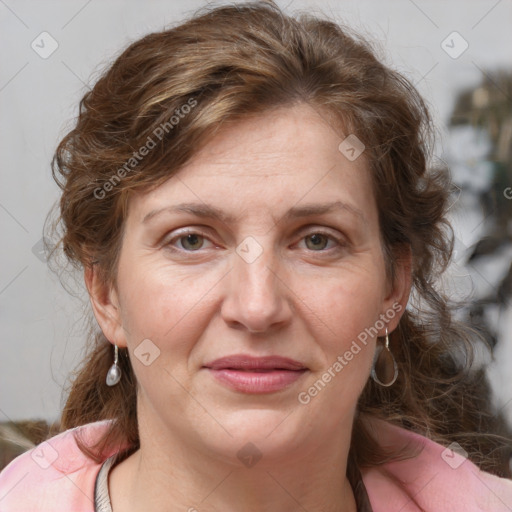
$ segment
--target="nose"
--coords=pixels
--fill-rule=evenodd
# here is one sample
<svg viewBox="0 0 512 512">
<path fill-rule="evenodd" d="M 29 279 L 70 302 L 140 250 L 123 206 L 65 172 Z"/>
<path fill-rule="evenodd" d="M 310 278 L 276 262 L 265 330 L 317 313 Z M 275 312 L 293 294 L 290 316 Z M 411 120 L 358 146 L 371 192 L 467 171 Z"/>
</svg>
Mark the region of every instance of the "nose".
<svg viewBox="0 0 512 512">
<path fill-rule="evenodd" d="M 251 333 L 258 333 L 271 332 L 277 329 L 282 328 L 290 322 L 292 317 L 292 309 L 290 305 L 290 301 L 292 294 L 287 278 L 281 271 L 277 259 L 271 255 L 271 249 L 265 249 L 255 261 L 248 262 L 235 253 L 232 271 L 227 275 L 227 292 L 222 306 L 221 313 L 224 320 L 230 327 L 238 329 L 245 329 Z"/>
</svg>

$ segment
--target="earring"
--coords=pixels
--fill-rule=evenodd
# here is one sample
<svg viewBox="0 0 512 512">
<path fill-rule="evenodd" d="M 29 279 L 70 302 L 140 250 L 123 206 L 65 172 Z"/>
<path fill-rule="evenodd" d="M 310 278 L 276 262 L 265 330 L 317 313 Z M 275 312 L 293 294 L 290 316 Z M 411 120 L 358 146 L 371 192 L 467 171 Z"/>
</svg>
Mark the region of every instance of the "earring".
<svg viewBox="0 0 512 512">
<path fill-rule="evenodd" d="M 371 373 L 372 379 L 378 384 L 384 387 L 389 387 L 396 381 L 398 374 L 398 367 L 394 357 L 389 348 L 389 340 L 388 331 L 386 327 L 385 341 L 385 345 L 379 345 L 376 350 Z"/>
<path fill-rule="evenodd" d="M 106 384 L 109 386 L 114 386 L 120 381 L 121 377 L 121 370 L 118 364 L 118 349 L 117 345 L 114 345 L 114 363 L 109 369 L 107 373 L 106 380 Z"/>
</svg>

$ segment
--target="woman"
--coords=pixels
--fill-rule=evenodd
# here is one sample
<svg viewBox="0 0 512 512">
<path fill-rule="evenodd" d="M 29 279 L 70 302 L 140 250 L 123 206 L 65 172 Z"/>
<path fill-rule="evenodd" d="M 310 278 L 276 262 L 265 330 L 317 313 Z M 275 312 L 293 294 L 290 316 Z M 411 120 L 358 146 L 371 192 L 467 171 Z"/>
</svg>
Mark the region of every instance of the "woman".
<svg viewBox="0 0 512 512">
<path fill-rule="evenodd" d="M 506 461 L 509 453 L 486 404 L 485 384 L 461 360 L 471 355 L 468 333 L 453 322 L 446 298 L 434 287 L 434 280 L 450 261 L 451 241 L 445 217 L 449 187 L 445 172 L 427 170 L 430 133 L 428 111 L 408 80 L 379 63 L 367 44 L 331 22 L 308 17 L 288 18 L 273 4 L 261 2 L 210 9 L 169 30 L 148 35 L 127 48 L 81 101 L 77 126 L 61 141 L 54 159 L 54 176 L 64 191 L 60 202 L 65 255 L 82 271 L 100 332 L 73 383 L 62 417 L 62 433 L 15 459 L 1 474 L 2 510 L 134 511 L 138 510 L 355 511 L 512 510 L 512 483 Z"/>
</svg>

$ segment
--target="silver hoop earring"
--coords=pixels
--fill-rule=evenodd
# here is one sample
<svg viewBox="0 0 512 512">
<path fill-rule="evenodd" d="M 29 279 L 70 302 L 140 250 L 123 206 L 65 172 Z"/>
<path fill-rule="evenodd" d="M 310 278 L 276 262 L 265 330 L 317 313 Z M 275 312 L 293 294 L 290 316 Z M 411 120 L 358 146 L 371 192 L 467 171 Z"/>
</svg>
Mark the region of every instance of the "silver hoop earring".
<svg viewBox="0 0 512 512">
<path fill-rule="evenodd" d="M 121 378 L 121 370 L 118 364 L 118 349 L 117 345 L 114 345 L 114 363 L 109 369 L 107 373 L 106 380 L 106 385 L 111 386 L 117 385 Z"/>
<path fill-rule="evenodd" d="M 377 347 L 374 358 L 371 373 L 371 377 L 376 383 L 384 387 L 389 387 L 396 381 L 398 374 L 398 367 L 395 359 L 389 348 L 389 340 L 388 331 L 386 327 L 385 344 Z"/>
</svg>

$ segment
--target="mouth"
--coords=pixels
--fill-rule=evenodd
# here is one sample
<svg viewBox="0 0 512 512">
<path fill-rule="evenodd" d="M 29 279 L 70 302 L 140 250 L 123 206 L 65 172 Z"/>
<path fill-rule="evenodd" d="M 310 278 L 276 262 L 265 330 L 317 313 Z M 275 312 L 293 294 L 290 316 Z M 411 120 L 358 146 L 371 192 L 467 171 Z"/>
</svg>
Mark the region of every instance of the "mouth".
<svg viewBox="0 0 512 512">
<path fill-rule="evenodd" d="M 233 390 L 244 393 L 260 394 L 276 392 L 285 389 L 302 377 L 309 369 L 296 360 L 279 356 L 255 357 L 241 354 L 221 358 L 206 364 L 204 368 L 210 371 L 216 381 Z"/>
</svg>

